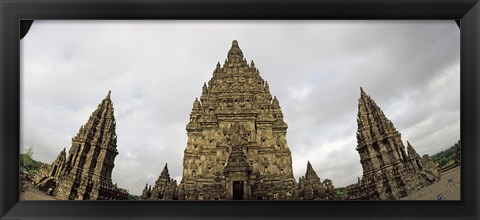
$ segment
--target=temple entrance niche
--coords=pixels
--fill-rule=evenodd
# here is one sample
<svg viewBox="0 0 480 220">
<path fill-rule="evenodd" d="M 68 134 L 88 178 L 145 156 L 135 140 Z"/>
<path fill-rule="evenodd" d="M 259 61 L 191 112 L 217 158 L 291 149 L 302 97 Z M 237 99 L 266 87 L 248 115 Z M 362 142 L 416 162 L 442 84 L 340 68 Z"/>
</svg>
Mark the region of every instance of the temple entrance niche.
<svg viewBox="0 0 480 220">
<path fill-rule="evenodd" d="M 57 169 L 57 165 L 55 165 L 53 170 L 51 174 L 51 176 L 55 176 L 56 174 Z"/>
<path fill-rule="evenodd" d="M 232 191 L 233 196 L 233 200 L 244 200 L 244 191 L 243 186 L 244 182 L 242 181 L 233 181 L 233 193 Z"/>
</svg>

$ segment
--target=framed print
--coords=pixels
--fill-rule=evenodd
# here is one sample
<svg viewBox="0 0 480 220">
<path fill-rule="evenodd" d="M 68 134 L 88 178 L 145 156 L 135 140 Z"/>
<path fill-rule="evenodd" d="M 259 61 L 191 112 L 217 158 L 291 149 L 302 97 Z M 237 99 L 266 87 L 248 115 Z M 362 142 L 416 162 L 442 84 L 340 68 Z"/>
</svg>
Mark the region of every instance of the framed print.
<svg viewBox="0 0 480 220">
<path fill-rule="evenodd" d="M 478 218 L 478 89 L 478 2 L 431 1 L 427 2 L 334 2 L 316 1 L 295 3 L 287 1 L 176 2 L 154 1 L 137 2 L 29 1 L 2 2 L 2 78 L 1 83 L 2 219 L 46 218 L 260 218 L 348 218 Z"/>
</svg>

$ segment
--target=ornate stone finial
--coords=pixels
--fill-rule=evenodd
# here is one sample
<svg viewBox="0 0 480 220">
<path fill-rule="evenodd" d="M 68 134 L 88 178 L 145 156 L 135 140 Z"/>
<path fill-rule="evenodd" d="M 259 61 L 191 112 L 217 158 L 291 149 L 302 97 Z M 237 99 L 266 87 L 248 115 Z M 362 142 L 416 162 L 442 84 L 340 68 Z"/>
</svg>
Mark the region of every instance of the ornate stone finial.
<svg viewBox="0 0 480 220">
<path fill-rule="evenodd" d="M 307 164 L 307 168 L 305 176 L 306 181 L 307 180 L 311 180 L 320 181 L 320 179 L 314 170 L 310 162 L 308 160 Z"/>
<path fill-rule="evenodd" d="M 199 98 L 195 98 L 195 100 L 193 104 L 193 108 L 194 110 L 198 110 L 201 109 L 201 105 L 198 99 Z"/>
<path fill-rule="evenodd" d="M 238 45 L 238 43 L 235 39 L 232 43 L 232 46 L 228 53 L 227 60 L 227 62 L 231 64 L 233 66 L 241 66 L 245 65 L 244 60 L 243 54 L 241 50 Z"/>
<path fill-rule="evenodd" d="M 272 104 L 273 108 L 280 108 L 279 102 L 277 98 L 276 97 L 275 95 L 272 101 Z"/>
<path fill-rule="evenodd" d="M 164 179 L 169 181 L 170 179 L 170 177 L 168 169 L 167 163 L 166 163 L 160 175 L 159 179 Z"/>
<path fill-rule="evenodd" d="M 367 96 L 367 95 L 363 89 L 364 88 L 360 87 L 361 97 Z"/>
<path fill-rule="evenodd" d="M 415 157 L 419 157 L 418 153 L 416 151 L 411 145 L 408 140 L 407 143 L 407 151 L 408 155 L 410 158 Z"/>
<path fill-rule="evenodd" d="M 208 93 L 208 89 L 207 88 L 206 82 L 204 82 L 204 84 L 202 88 L 202 93 L 204 94 Z"/>
<path fill-rule="evenodd" d="M 107 95 L 106 98 L 106 99 L 110 99 L 111 94 L 111 90 L 109 90 Z"/>
<path fill-rule="evenodd" d="M 252 66 L 250 67 L 255 67 L 255 64 L 253 60 L 252 60 L 250 65 Z"/>
<path fill-rule="evenodd" d="M 221 68 L 221 66 L 219 62 L 217 62 L 216 68 L 219 69 Z"/>
<path fill-rule="evenodd" d="M 66 148 L 64 148 L 59 154 L 57 157 L 56 161 L 54 163 L 58 161 L 64 161 L 66 158 Z"/>
</svg>

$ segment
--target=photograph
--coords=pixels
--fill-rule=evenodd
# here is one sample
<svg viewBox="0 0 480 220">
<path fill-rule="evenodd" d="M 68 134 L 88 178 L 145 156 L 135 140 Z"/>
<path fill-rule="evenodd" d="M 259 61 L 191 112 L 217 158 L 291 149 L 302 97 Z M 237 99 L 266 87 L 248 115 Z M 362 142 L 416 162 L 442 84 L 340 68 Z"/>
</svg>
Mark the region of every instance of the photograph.
<svg viewBox="0 0 480 220">
<path fill-rule="evenodd" d="M 20 113 L 19 200 L 190 200 L 361 201 L 425 200 L 446 201 L 461 201 L 460 66 L 460 25 L 453 20 L 34 20 L 27 32 L 20 41 Z"/>
</svg>

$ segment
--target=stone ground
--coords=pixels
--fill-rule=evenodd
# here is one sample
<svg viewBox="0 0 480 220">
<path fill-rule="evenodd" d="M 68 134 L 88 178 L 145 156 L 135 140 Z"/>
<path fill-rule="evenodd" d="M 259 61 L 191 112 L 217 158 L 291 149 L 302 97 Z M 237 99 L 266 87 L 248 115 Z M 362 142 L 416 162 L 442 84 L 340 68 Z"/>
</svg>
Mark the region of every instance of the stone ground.
<svg viewBox="0 0 480 220">
<path fill-rule="evenodd" d="M 26 191 L 21 193 L 20 194 L 20 200 L 56 200 L 54 197 L 50 196 L 49 196 L 45 193 L 41 191 L 36 187 L 35 187 L 30 183 L 26 183 Z"/>
<path fill-rule="evenodd" d="M 413 192 L 407 197 L 402 198 L 401 200 L 437 200 L 437 197 L 440 193 L 443 197 L 443 200 L 460 200 L 460 188 L 461 183 L 460 172 L 460 166 L 454 168 L 441 173 L 440 181 L 419 190 Z M 453 183 L 449 185 L 448 180 L 448 179 L 453 178 Z"/>
</svg>

